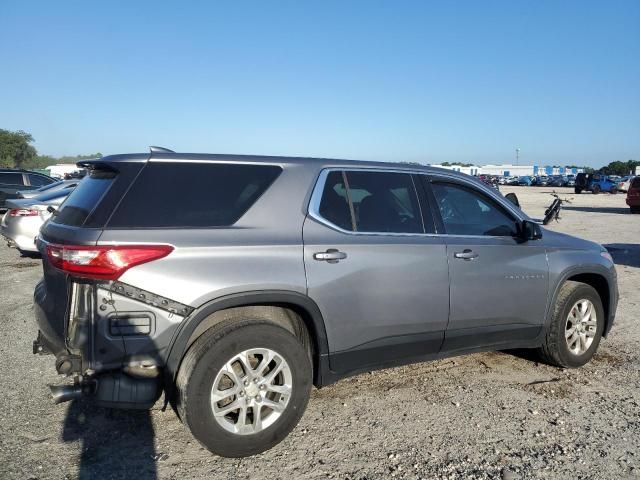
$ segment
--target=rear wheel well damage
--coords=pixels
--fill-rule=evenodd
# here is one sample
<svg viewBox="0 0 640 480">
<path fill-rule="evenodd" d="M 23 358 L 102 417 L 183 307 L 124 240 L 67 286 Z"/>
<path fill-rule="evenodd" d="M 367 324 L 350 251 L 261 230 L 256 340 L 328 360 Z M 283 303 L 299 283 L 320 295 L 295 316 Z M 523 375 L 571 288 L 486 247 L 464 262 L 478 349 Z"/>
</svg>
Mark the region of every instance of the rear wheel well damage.
<svg viewBox="0 0 640 480">
<path fill-rule="evenodd" d="M 325 326 L 319 309 L 315 303 L 305 295 L 296 293 L 277 291 L 261 291 L 252 293 L 230 295 L 204 305 L 196 310 L 189 318 L 185 319 L 171 345 L 166 362 L 165 385 L 170 389 L 184 356 L 195 341 L 212 328 L 218 328 L 224 323 L 245 319 L 254 319 L 272 322 L 291 332 L 306 348 L 312 361 L 313 369 L 313 383 L 317 386 L 323 385 L 323 378 L 328 367 L 327 361 L 328 347 Z"/>
<path fill-rule="evenodd" d="M 238 319 L 251 319 L 268 321 L 278 325 L 284 328 L 293 334 L 307 349 L 312 359 L 317 350 L 306 323 L 303 319 L 302 315 L 290 306 L 272 305 L 248 305 L 219 310 L 213 313 L 199 323 L 190 337 L 187 343 L 187 349 L 204 333 L 211 328 L 234 321 Z"/>
<path fill-rule="evenodd" d="M 605 315 L 605 327 L 604 331 L 608 332 L 608 324 L 610 321 L 610 311 L 611 303 L 609 285 L 607 279 L 602 275 L 595 273 L 581 273 L 569 277 L 566 281 L 573 281 L 583 283 L 589 285 L 595 289 L 599 296 L 602 302 Z"/>
</svg>

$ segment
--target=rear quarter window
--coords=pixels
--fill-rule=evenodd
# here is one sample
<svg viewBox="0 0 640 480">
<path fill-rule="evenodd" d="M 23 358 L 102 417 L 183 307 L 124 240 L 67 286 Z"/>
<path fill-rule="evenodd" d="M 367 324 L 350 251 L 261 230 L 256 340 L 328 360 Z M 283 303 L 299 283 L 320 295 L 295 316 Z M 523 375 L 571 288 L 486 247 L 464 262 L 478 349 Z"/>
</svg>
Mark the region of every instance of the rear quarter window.
<svg viewBox="0 0 640 480">
<path fill-rule="evenodd" d="M 279 166 L 265 165 L 210 163 L 152 162 L 146 165 L 125 196 L 108 223 L 108 228 L 121 228 L 220 227 L 232 225 L 255 203 L 282 171 Z"/>
</svg>

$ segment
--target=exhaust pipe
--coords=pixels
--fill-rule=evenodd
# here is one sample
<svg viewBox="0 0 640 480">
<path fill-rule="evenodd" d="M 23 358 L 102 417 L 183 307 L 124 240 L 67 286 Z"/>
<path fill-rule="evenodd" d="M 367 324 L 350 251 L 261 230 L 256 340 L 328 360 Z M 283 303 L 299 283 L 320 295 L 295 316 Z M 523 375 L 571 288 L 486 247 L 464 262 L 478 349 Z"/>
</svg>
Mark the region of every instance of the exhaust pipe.
<svg viewBox="0 0 640 480">
<path fill-rule="evenodd" d="M 83 386 L 80 384 L 74 384 L 76 385 L 49 386 L 51 391 L 52 398 L 55 404 L 59 404 L 79 398 L 83 396 L 84 392 Z"/>
</svg>

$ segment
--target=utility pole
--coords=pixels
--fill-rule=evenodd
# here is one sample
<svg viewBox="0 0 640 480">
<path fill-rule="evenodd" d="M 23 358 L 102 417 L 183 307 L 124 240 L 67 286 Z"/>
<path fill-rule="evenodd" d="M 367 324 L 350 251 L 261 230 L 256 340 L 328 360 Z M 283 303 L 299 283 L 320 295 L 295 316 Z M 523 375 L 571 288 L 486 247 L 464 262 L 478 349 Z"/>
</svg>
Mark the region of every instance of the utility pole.
<svg viewBox="0 0 640 480">
<path fill-rule="evenodd" d="M 520 164 L 519 163 L 519 157 L 520 149 L 518 148 L 516 148 L 516 165 Z"/>
</svg>

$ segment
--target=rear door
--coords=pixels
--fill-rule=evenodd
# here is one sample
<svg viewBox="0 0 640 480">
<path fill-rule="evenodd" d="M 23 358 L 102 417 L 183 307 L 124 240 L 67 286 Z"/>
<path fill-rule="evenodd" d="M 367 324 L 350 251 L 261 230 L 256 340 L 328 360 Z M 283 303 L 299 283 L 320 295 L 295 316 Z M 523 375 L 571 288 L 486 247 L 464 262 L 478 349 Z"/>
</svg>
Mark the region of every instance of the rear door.
<svg viewBox="0 0 640 480">
<path fill-rule="evenodd" d="M 329 342 L 331 369 L 341 373 L 365 368 L 369 365 L 380 365 L 420 358 L 439 351 L 447 321 L 449 288 L 446 248 L 442 239 L 434 235 L 433 221 L 428 214 L 423 221 L 421 211 L 429 212 L 424 203 L 424 190 L 415 187 L 415 176 L 405 172 L 354 170 L 326 170 L 320 175 L 303 228 L 304 258 L 309 296 L 317 303 L 323 315 Z"/>
<path fill-rule="evenodd" d="M 536 337 L 542 328 L 546 309 L 548 285 L 548 270 L 545 248 L 537 241 L 521 242 L 516 237 L 516 216 L 490 194 L 474 184 L 449 177 L 436 177 L 424 177 L 435 207 L 434 214 L 445 239 L 451 280 L 450 297 L 450 317 L 443 350 L 452 351 L 530 341 Z"/>
</svg>

